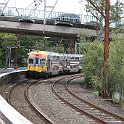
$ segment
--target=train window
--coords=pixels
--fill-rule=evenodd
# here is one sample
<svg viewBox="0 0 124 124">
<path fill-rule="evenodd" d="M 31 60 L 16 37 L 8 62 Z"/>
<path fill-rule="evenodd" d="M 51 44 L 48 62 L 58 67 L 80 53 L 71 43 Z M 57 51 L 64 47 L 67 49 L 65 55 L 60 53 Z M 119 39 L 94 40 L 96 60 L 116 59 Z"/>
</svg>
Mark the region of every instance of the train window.
<svg viewBox="0 0 124 124">
<path fill-rule="evenodd" d="M 75 57 L 75 60 L 79 60 L 79 57 Z"/>
<path fill-rule="evenodd" d="M 74 19 L 75 24 L 76 23 L 76 19 Z"/>
<path fill-rule="evenodd" d="M 56 58 L 56 56 L 53 56 L 53 60 L 57 59 Z"/>
<path fill-rule="evenodd" d="M 71 22 L 73 22 L 73 19 L 70 19 Z"/>
<path fill-rule="evenodd" d="M 34 63 L 34 59 L 30 59 L 28 60 L 29 64 L 33 64 Z"/>
<path fill-rule="evenodd" d="M 57 57 L 58 61 L 60 57 L 58 55 Z"/>
<path fill-rule="evenodd" d="M 75 19 L 75 22 L 78 23 L 78 21 L 79 20 Z"/>
</svg>

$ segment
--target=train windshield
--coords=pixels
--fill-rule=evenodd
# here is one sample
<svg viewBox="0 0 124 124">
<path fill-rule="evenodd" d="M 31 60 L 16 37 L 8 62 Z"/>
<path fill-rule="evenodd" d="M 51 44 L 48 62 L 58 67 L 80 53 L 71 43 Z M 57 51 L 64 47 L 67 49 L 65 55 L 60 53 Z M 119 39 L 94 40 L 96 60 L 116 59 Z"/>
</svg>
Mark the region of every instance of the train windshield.
<svg viewBox="0 0 124 124">
<path fill-rule="evenodd" d="M 40 59 L 40 65 L 43 66 L 45 65 L 45 59 Z"/>
<path fill-rule="evenodd" d="M 39 59 L 40 58 L 35 58 L 35 64 L 40 64 L 38 63 Z"/>
<path fill-rule="evenodd" d="M 28 62 L 30 65 L 34 64 L 34 59 L 30 58 L 28 61 Z"/>
</svg>

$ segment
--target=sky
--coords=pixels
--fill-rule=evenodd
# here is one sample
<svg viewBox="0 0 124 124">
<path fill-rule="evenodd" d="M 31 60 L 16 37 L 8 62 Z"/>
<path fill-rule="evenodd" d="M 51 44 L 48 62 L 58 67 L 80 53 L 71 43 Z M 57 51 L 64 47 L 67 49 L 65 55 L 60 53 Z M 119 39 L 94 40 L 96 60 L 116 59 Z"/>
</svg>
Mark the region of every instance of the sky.
<svg viewBox="0 0 124 124">
<path fill-rule="evenodd" d="M 83 4 L 78 3 L 81 1 L 79 0 L 58 0 L 58 1 L 53 11 L 65 12 L 70 13 L 81 14 L 85 13 L 84 6 L 84 5 L 86 2 L 86 0 L 83 0 Z M 9 0 L 9 2 L 7 6 L 11 7 L 14 6 L 12 7 L 16 6 L 18 8 L 25 8 L 31 4 L 31 2 L 32 4 L 34 0 Z M 46 0 L 46 6 L 54 6 L 54 4 L 55 4 L 57 0 Z M 44 2 L 42 2 L 38 9 L 39 10 L 43 10 L 44 8 Z M 47 7 L 46 9 L 48 10 L 48 11 L 52 9 L 52 8 Z M 33 3 L 32 6 L 29 7 L 32 8 L 34 7 L 34 5 Z M 39 0 L 35 0 L 37 1 Z"/>
<path fill-rule="evenodd" d="M 58 1 L 53 11 L 64 12 L 70 13 L 81 14 L 86 14 L 86 13 L 84 9 L 85 9 L 85 4 L 87 3 L 86 0 L 58 0 Z M 33 3 L 29 8 L 30 10 L 30 8 L 32 9 L 33 8 L 35 4 L 34 5 L 34 1 L 39 2 L 37 1 L 41 1 L 41 0 L 10 0 L 9 1 L 7 5 L 7 6 L 11 7 L 24 8 L 28 7 L 31 3 Z M 54 4 L 55 4 L 57 0 L 46 0 L 46 6 L 54 6 Z M 38 8 L 38 10 L 43 10 L 44 8 L 44 0 L 42 0 L 43 1 Z M 46 9 L 47 11 L 51 11 L 53 9 L 48 7 Z M 0 2 L 3 2 L 8 1 L 8 0 L 0 0 Z M 110 0 L 111 3 L 113 3 L 117 0 Z M 119 0 L 122 1 L 124 4 L 124 1 L 123 0 Z M 82 1 L 81 3 L 79 2 Z"/>
</svg>

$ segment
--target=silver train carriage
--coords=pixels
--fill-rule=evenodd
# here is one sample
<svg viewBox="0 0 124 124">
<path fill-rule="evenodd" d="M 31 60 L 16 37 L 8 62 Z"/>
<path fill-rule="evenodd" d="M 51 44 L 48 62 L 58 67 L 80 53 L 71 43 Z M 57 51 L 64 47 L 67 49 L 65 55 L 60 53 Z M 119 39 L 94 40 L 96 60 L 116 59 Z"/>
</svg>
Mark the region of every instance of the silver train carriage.
<svg viewBox="0 0 124 124">
<path fill-rule="evenodd" d="M 28 64 L 27 73 L 27 77 L 31 77 L 35 78 L 46 77 L 54 75 L 70 73 L 74 73 L 79 72 L 82 70 L 82 55 L 78 54 L 66 54 L 50 52 L 45 51 L 41 51 L 35 50 L 37 51 L 32 51 L 29 53 L 28 54 Z"/>
</svg>

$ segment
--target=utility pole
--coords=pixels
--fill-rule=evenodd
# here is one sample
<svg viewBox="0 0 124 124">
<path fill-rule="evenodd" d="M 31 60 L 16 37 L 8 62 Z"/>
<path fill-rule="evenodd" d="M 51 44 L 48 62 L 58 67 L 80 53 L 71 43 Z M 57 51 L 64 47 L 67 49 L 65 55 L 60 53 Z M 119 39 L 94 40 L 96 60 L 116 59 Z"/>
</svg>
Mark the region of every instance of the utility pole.
<svg viewBox="0 0 124 124">
<path fill-rule="evenodd" d="M 105 34 L 104 49 L 104 97 L 109 97 L 109 93 L 108 80 L 108 65 L 109 51 L 109 16 L 110 4 L 110 0 L 106 0 L 106 5 L 105 16 L 106 14 L 105 19 Z"/>
<path fill-rule="evenodd" d="M 90 2 L 91 5 L 105 18 L 105 34 L 104 38 L 105 36 L 104 47 L 104 68 L 103 72 L 104 80 L 103 95 L 106 99 L 107 98 L 109 97 L 109 88 L 108 85 L 109 87 L 108 83 L 109 85 L 108 78 L 108 65 L 109 51 L 109 16 L 110 4 L 110 0 L 106 0 L 106 8 L 105 13 L 104 15 L 103 10 L 102 12 L 96 4 L 95 6 L 95 4 L 92 0 L 88 0 L 86 1 Z"/>
</svg>

